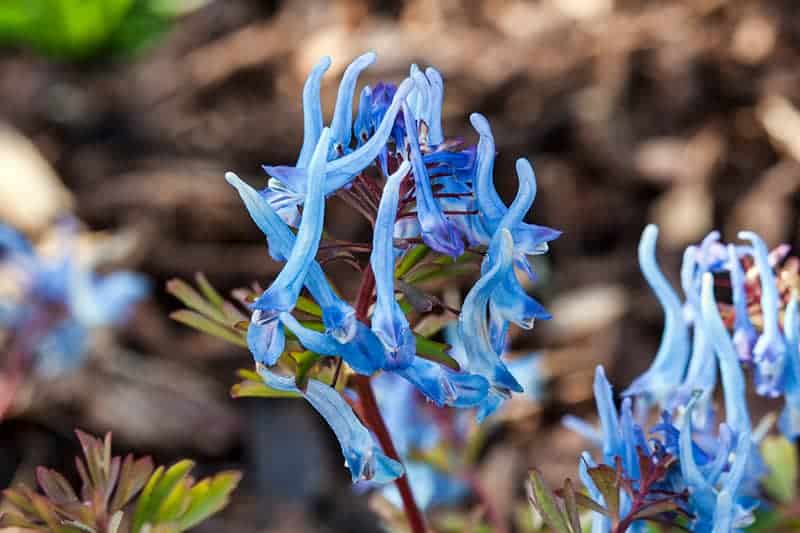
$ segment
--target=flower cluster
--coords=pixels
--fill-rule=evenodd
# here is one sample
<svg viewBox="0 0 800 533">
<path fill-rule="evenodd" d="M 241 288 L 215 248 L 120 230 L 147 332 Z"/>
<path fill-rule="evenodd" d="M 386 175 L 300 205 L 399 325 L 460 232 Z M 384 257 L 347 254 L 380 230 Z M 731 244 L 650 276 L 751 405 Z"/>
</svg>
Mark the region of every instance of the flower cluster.
<svg viewBox="0 0 800 533">
<path fill-rule="evenodd" d="M 336 434 L 354 481 L 369 479 L 382 483 L 402 475 L 402 466 L 382 453 L 356 414 L 359 406 L 343 388 L 349 375 L 371 376 L 383 371 L 406 381 L 437 406 L 477 408 L 479 420 L 491 414 L 513 392 L 524 391 L 503 360 L 509 324 L 531 329 L 535 320 L 550 317 L 541 305 L 526 293 L 515 270 L 534 277 L 528 256 L 547 252 L 547 243 L 560 232 L 523 221 L 537 193 L 534 171 L 527 159 L 517 160 L 518 192 L 510 206 L 503 202 L 494 187 L 495 144 L 487 120 L 476 113 L 470 119 L 480 138 L 476 147 L 464 147 L 460 140 L 444 138 L 441 122 L 444 83 L 436 69 L 412 66 L 409 77 L 397 85 L 381 83 L 361 89 L 354 121 L 353 106 L 358 75 L 376 60 L 372 52 L 358 58 L 344 71 L 331 124 L 324 128 L 320 100 L 320 82 L 331 61 L 326 57 L 314 67 L 303 88 L 304 139 L 294 166 L 264 166 L 269 178 L 266 189 L 256 190 L 230 172 L 225 178 L 237 190 L 255 223 L 266 235 L 270 256 L 284 265 L 268 289 L 248 303 L 252 313 L 247 330 L 247 343 L 264 384 L 281 392 L 302 395 L 320 412 Z M 350 243 L 331 238 L 323 229 L 327 199 L 335 196 L 367 219 L 373 228 L 372 243 Z M 450 309 L 419 284 L 433 275 L 447 275 L 480 260 L 480 277 L 464 299 L 460 312 Z M 322 267 L 340 258 L 358 270 L 362 280 L 357 300 L 351 305 L 333 288 Z M 456 333 L 461 350 L 449 350 L 415 328 L 430 314 L 454 320 L 457 314 Z"/>
<path fill-rule="evenodd" d="M 759 504 L 758 485 L 767 472 L 758 447 L 770 424 L 753 427 L 747 402 L 745 370 L 753 370 L 756 393 L 770 397 L 783 396 L 786 403 L 778 425 L 786 438 L 794 441 L 800 432 L 800 365 L 796 259 L 785 259 L 789 248 L 782 246 L 770 253 L 757 234 L 742 231 L 739 235 L 748 245 L 723 245 L 714 231 L 700 243 L 685 250 L 680 280 L 685 297 L 683 303 L 659 268 L 655 255 L 657 227 L 646 227 L 638 249 L 642 272 L 665 310 L 665 326 L 661 344 L 652 366 L 625 391 L 619 414 L 614 405 L 612 392 L 601 367 L 595 377 L 595 395 L 601 423 L 600 431 L 571 416 L 564 422 L 603 450 L 603 462 L 610 465 L 619 457 L 627 474 L 636 480 L 640 469 L 636 451 L 643 451 L 654 462 L 666 452 L 678 458 L 667 478 L 667 491 L 689 495 L 683 508 L 691 517 L 692 531 L 736 532 L 753 522 L 752 510 Z M 715 428 L 714 394 L 719 374 L 724 402 L 724 422 Z M 645 433 L 649 407 L 658 404 L 662 410 L 662 422 L 650 428 L 650 439 Z M 586 453 L 581 476 L 593 498 L 599 499 L 599 492 L 584 472 L 593 459 Z M 609 520 L 598 513 L 595 518 L 595 531 L 612 531 Z M 625 493 L 620 495 L 623 509 L 630 504 Z M 644 522 L 637 521 L 632 530 L 644 530 Z"/>
<path fill-rule="evenodd" d="M 4 333 L 8 364 L 18 364 L 24 367 L 33 367 L 40 375 L 54 376 L 75 368 L 86 354 L 89 346 L 89 334 L 95 328 L 119 324 L 128 317 L 134 305 L 148 294 L 150 284 L 140 275 L 128 272 L 117 272 L 101 275 L 94 271 L 100 257 L 79 257 L 76 239 L 76 229 L 74 221 L 64 221 L 58 226 L 57 252 L 51 256 L 37 253 L 22 235 L 8 226 L 0 225 L 0 270 L 4 282 L 0 290 L 0 332 Z"/>
</svg>

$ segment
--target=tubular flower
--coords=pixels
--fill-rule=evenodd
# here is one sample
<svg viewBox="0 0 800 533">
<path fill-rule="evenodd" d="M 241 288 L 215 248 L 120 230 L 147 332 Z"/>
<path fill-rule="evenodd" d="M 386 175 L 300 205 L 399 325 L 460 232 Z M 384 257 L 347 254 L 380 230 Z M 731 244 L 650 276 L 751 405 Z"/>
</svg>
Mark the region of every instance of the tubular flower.
<svg viewBox="0 0 800 533">
<path fill-rule="evenodd" d="M 149 293 L 149 284 L 143 276 L 129 272 L 116 272 L 104 275 L 97 274 L 94 269 L 99 262 L 99 256 L 80 257 L 75 239 L 75 223 L 69 220 L 58 227 L 59 251 L 54 257 L 38 255 L 26 239 L 10 227 L 0 225 L 0 268 L 12 291 L 9 295 L 0 294 L 0 328 L 10 333 L 10 351 L 23 357 L 23 364 L 32 365 L 40 374 L 50 377 L 72 370 L 82 361 L 89 347 L 90 333 L 93 329 L 121 324 L 129 317 L 135 305 Z"/>
<path fill-rule="evenodd" d="M 494 154 L 468 146 L 443 136 L 441 115 L 445 87 L 438 71 L 411 66 L 409 77 L 397 85 L 382 83 L 357 89 L 358 75 L 376 60 L 371 52 L 356 59 L 343 74 L 330 127 L 324 127 L 320 99 L 320 82 L 331 62 L 325 57 L 311 71 L 303 90 L 304 134 L 302 148 L 294 166 L 263 166 L 269 177 L 265 190 L 257 191 L 230 172 L 225 178 L 237 190 L 254 222 L 265 234 L 271 258 L 284 263 L 278 275 L 259 297 L 249 303 L 251 313 L 246 339 L 265 383 L 281 391 L 301 392 L 334 428 L 355 479 L 378 479 L 379 464 L 364 470 L 355 467 L 369 462 L 374 445 L 359 433 L 359 445 L 350 445 L 339 425 L 354 425 L 345 408 L 336 407 L 336 417 L 322 410 L 323 402 L 346 386 L 353 373 L 369 376 L 379 372 L 401 380 L 438 407 L 477 408 L 479 419 L 489 415 L 513 392 L 524 391 L 501 358 L 506 348 L 507 328 L 511 322 L 530 328 L 536 318 L 550 318 L 544 308 L 524 291 L 515 274 L 515 267 L 532 275 L 527 255 L 543 253 L 559 232 L 523 222 L 537 193 L 533 167 L 525 160 L 518 161 L 519 191 L 511 206 L 504 206 L 494 190 L 492 171 Z M 457 313 L 416 283 L 433 276 L 445 276 L 484 255 L 481 277 L 464 302 L 455 328 L 462 351 L 448 353 L 448 346 L 426 338 L 414 327 L 430 314 Z M 343 201 L 373 226 L 371 243 L 342 242 L 325 232 L 324 219 L 328 199 Z M 323 273 L 325 263 L 343 259 L 364 275 L 357 301 L 351 304 L 342 299 Z M 478 183 L 497 198 L 488 212 L 479 203 Z M 332 391 L 320 396 L 316 383 L 330 383 Z M 295 371 L 295 379 L 276 373 L 276 368 Z"/>
<path fill-rule="evenodd" d="M 668 396 L 681 384 L 689 359 L 689 343 L 688 332 L 684 321 L 681 302 L 659 267 L 656 258 L 656 244 L 658 228 L 652 224 L 644 229 L 639 246 L 639 261 L 641 270 L 665 312 L 665 324 L 660 346 L 649 370 L 635 380 L 625 392 L 626 395 L 645 395 L 663 406 Z"/>
</svg>

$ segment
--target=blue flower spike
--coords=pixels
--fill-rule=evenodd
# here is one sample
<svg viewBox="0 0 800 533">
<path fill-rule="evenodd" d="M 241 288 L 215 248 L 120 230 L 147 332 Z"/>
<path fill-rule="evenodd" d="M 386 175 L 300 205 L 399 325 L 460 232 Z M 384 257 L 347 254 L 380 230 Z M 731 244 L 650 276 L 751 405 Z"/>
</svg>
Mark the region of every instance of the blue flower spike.
<svg viewBox="0 0 800 533">
<path fill-rule="evenodd" d="M 337 100 L 331 125 L 331 132 L 332 152 L 337 156 L 343 155 L 350 144 L 352 136 L 353 99 L 359 74 L 375 62 L 377 55 L 373 52 L 367 52 L 353 61 L 344 72 L 337 96 Z"/>
<path fill-rule="evenodd" d="M 738 234 L 739 238 L 750 241 L 753 247 L 755 262 L 758 271 L 761 284 L 761 306 L 763 317 L 763 332 L 756 342 L 753 351 L 753 360 L 756 371 L 756 393 L 770 397 L 778 397 L 782 392 L 782 384 L 786 351 L 785 341 L 780 331 L 778 315 L 779 307 L 777 288 L 777 283 L 769 260 L 767 247 L 761 238 L 753 232 L 743 231 Z"/>
<path fill-rule="evenodd" d="M 639 261 L 641 270 L 646 280 L 654 292 L 665 313 L 665 324 L 660 346 L 651 366 L 643 375 L 636 379 L 624 393 L 626 395 L 642 395 L 650 401 L 654 401 L 663 406 L 669 395 L 674 392 L 681 383 L 689 360 L 690 350 L 688 333 L 683 317 L 682 305 L 677 295 L 660 269 L 656 257 L 656 243 L 659 229 L 654 225 L 648 225 L 643 232 L 639 245 Z"/>
<path fill-rule="evenodd" d="M 319 141 L 323 126 L 323 118 L 320 99 L 320 92 L 321 80 L 331 65 L 331 60 L 330 56 L 325 56 L 314 66 L 304 86 L 302 95 L 304 118 L 304 133 L 303 142 L 297 162 L 297 168 L 307 168 L 314 150 Z"/>
</svg>

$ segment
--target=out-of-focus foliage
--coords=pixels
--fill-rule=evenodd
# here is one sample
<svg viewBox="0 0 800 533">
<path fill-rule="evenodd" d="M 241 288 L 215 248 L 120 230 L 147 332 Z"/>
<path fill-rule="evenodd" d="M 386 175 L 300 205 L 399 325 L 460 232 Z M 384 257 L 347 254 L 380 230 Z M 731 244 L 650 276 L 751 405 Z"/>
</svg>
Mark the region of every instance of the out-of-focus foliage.
<svg viewBox="0 0 800 533">
<path fill-rule="evenodd" d="M 185 459 L 168 468 L 161 466 L 155 469 L 151 457 L 136 459 L 130 453 L 124 458 L 111 455 L 111 433 L 102 440 L 77 431 L 85 459 L 75 458 L 82 484 L 80 492 L 75 491 L 68 481 L 58 472 L 42 467 L 37 468 L 37 480 L 42 494 L 22 485 L 4 491 L 6 502 L 11 510 L 0 518 L 0 527 L 18 527 L 30 531 L 61 533 L 179 533 L 190 529 L 225 507 L 241 477 L 240 473 L 234 471 L 224 472 L 197 482 L 188 475 L 195 463 Z"/>
<path fill-rule="evenodd" d="M 70 60 L 86 60 L 100 55 L 125 56 L 136 52 L 154 41 L 168 29 L 176 17 L 205 3 L 199 0 L 6 0 L 0 4 L 0 43 L 28 46 L 39 52 L 54 58 Z"/>
</svg>

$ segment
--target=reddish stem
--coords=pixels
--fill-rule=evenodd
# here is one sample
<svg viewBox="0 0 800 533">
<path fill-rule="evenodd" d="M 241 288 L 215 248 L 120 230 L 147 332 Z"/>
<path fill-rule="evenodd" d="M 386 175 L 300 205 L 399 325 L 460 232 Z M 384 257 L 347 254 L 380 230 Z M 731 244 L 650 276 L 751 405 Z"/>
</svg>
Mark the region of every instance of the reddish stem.
<svg viewBox="0 0 800 533">
<path fill-rule="evenodd" d="M 402 463 L 379 409 L 369 376 L 354 375 L 352 379 L 358 392 L 366 422 L 375 434 L 381 446 L 388 457 Z M 404 474 L 394 481 L 401 497 L 410 529 L 414 533 L 427 533 L 424 517 L 416 503 L 406 475 Z M 374 273 L 369 265 L 365 269 L 356 304 L 356 318 L 367 324 L 367 315 L 375 285 Z"/>
</svg>

